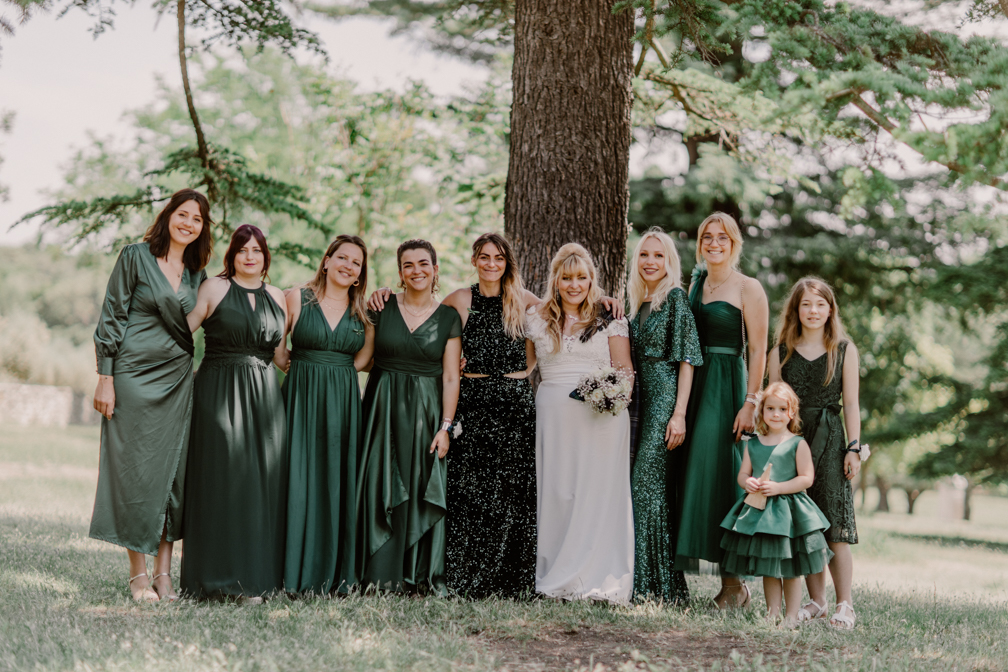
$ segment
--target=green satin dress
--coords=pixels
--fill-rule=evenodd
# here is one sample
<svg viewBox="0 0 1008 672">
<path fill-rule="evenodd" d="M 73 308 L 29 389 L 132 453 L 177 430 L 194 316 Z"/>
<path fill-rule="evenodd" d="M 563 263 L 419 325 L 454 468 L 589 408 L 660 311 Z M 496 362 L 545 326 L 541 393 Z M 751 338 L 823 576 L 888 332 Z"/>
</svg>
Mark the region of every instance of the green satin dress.
<svg viewBox="0 0 1008 672">
<path fill-rule="evenodd" d="M 725 529 L 721 545 L 724 550 L 722 566 L 726 571 L 739 575 L 784 578 L 796 578 L 824 571 L 833 553 L 828 549 L 823 531 L 830 527 L 824 515 L 805 491 L 768 497 L 764 511 L 744 503 L 744 496 L 738 500 L 720 525 Z M 747 442 L 754 475 L 762 474 L 768 462 L 772 465 L 770 480 L 783 483 L 797 476 L 796 453 L 802 436 L 795 436 L 776 445 L 765 445 L 756 436 Z"/>
<path fill-rule="evenodd" d="M 380 313 L 375 313 L 375 361 L 365 389 L 364 402 L 365 434 L 360 462 L 357 505 L 357 561 L 363 584 L 402 592 L 431 592 L 446 596 L 445 567 L 446 460 L 428 451 L 442 419 L 442 360 L 447 340 L 461 337 L 461 318 L 454 309 L 440 304 L 429 319 L 410 334 L 400 312 L 397 299 L 391 299 Z"/>
<path fill-rule="evenodd" d="M 673 288 L 657 310 L 651 310 L 651 302 L 645 302 L 630 323 L 640 389 L 639 410 L 640 438 L 631 477 L 635 534 L 634 593 L 636 598 L 660 600 L 667 604 L 684 603 L 689 600 L 689 591 L 683 572 L 674 565 L 678 520 L 675 516 L 682 494 L 684 451 L 681 446 L 669 452 L 665 438 L 666 429 L 677 402 L 679 368 L 682 361 L 699 368 L 704 363 L 697 331 L 686 293 L 680 288 Z"/>
<path fill-rule="evenodd" d="M 156 554 L 164 529 L 170 542 L 181 538 L 183 494 L 193 386 L 192 365 L 194 346 L 185 315 L 195 307 L 198 288 L 207 274 L 184 269 L 178 291 L 174 291 L 146 242 L 124 247 L 111 275 L 99 322 L 94 335 L 99 375 L 114 375 L 115 405 L 112 419 L 102 419 L 101 442 L 98 483 L 89 536 L 145 554 Z"/>
<path fill-rule="evenodd" d="M 741 466 L 742 444 L 736 443 L 732 429 L 737 412 L 745 402 L 746 376 L 742 354 L 742 317 L 740 309 L 724 301 L 700 303 L 707 274 L 705 270 L 696 279 L 689 296 L 703 353 L 704 365 L 695 369 L 687 415 L 688 448 L 685 457 L 685 468 L 675 563 L 677 569 L 697 571 L 700 559 L 719 564 L 722 556 L 720 523 L 742 493 L 736 479 Z"/>
<path fill-rule="evenodd" d="M 354 356 L 365 343 L 365 325 L 347 309 L 335 327 L 330 327 L 312 290 L 301 288 L 301 311 L 292 333 L 291 365 L 282 387 L 286 407 L 289 456 L 286 545 L 284 584 L 287 592 L 346 593 L 356 582 L 354 560 L 357 463 L 362 431 L 361 398 Z"/>
<path fill-rule="evenodd" d="M 185 539 L 181 568 L 181 591 L 195 599 L 263 595 L 283 588 L 284 551 L 287 493 L 286 421 L 280 387 L 272 363 L 274 351 L 285 334 L 285 313 L 263 286 L 249 290 L 232 281 L 229 291 L 204 322 L 206 352 L 195 377 L 192 424 L 186 479 L 186 504 L 183 520 Z M 248 297 L 256 299 L 254 309 Z"/>
</svg>

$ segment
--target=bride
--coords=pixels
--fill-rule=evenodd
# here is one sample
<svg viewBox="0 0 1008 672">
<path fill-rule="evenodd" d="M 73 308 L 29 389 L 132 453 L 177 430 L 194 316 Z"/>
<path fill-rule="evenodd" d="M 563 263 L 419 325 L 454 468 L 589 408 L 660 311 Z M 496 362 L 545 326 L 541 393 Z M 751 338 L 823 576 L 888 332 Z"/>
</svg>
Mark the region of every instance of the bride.
<svg viewBox="0 0 1008 672">
<path fill-rule="evenodd" d="M 630 482 L 629 419 L 626 410 L 615 416 L 598 412 L 569 396 L 583 376 L 609 366 L 621 368 L 633 375 L 626 319 L 606 321 L 601 314 L 595 265 L 586 249 L 572 242 L 561 247 L 552 260 L 546 296 L 541 305 L 528 311 L 527 336 L 534 346 L 542 378 L 536 397 L 537 428 L 536 433 L 537 520 L 538 532 L 536 591 L 547 596 L 571 599 L 599 599 L 628 603 L 633 585 L 634 534 Z"/>
</svg>

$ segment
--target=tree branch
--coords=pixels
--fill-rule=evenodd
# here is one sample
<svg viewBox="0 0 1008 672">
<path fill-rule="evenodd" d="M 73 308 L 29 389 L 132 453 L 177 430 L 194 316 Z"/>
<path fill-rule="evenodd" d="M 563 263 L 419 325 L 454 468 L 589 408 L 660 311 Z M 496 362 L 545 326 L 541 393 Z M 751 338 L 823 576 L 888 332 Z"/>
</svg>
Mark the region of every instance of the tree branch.
<svg viewBox="0 0 1008 672">
<path fill-rule="evenodd" d="M 177 13 L 180 67 L 184 90 L 189 113 L 196 134 L 198 153 L 204 169 L 209 170 L 210 164 L 209 155 L 205 138 L 194 104 L 188 75 L 185 42 L 185 0 L 177 0 Z M 210 200 L 215 200 L 212 196 Z"/>
</svg>

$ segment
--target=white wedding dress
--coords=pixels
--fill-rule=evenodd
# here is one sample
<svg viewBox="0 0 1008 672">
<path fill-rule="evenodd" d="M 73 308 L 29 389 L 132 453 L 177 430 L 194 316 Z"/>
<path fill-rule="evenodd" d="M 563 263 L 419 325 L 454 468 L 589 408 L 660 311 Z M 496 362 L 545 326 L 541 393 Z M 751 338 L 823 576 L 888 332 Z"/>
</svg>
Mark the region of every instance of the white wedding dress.
<svg viewBox="0 0 1008 672">
<path fill-rule="evenodd" d="M 536 395 L 536 458 L 538 538 L 536 574 L 536 591 L 548 596 L 572 599 L 600 599 L 627 604 L 633 587 L 634 532 L 630 480 L 629 417 L 626 410 L 616 416 L 600 413 L 569 396 L 583 375 L 611 366 L 608 337 L 629 335 L 626 320 L 614 321 L 584 344 L 577 336 L 564 339 L 559 353 L 553 353 L 553 343 L 545 330 L 545 323 L 536 312 L 527 316 L 527 336 L 534 344 L 542 379 Z"/>
</svg>

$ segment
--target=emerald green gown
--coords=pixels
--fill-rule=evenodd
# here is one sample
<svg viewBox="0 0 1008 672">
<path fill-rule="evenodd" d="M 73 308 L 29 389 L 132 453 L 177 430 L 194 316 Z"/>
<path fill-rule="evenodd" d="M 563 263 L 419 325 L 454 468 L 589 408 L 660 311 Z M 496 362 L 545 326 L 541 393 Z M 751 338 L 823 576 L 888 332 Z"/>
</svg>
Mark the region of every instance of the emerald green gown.
<svg viewBox="0 0 1008 672">
<path fill-rule="evenodd" d="M 111 275 L 94 338 L 99 374 L 114 376 L 115 404 L 112 419 L 102 419 L 98 483 L 89 535 L 145 554 L 156 554 L 164 529 L 170 542 L 181 538 L 183 494 L 193 386 L 192 365 L 194 346 L 185 315 L 195 307 L 198 288 L 207 274 L 184 269 L 178 290 L 174 292 L 146 242 L 124 247 Z"/>
<path fill-rule="evenodd" d="M 311 288 L 301 288 L 301 313 L 292 331 L 291 365 L 282 387 L 286 407 L 289 454 L 289 469 L 284 584 L 287 592 L 344 593 L 356 583 L 354 560 L 357 459 L 361 437 L 361 396 L 353 357 L 365 343 L 365 326 L 348 308 L 335 327 L 331 328 Z"/>
<path fill-rule="evenodd" d="M 741 445 L 736 443 L 732 429 L 737 412 L 745 403 L 746 379 L 742 354 L 742 317 L 740 309 L 725 301 L 701 302 L 707 274 L 704 270 L 695 281 L 689 296 L 702 348 L 704 365 L 695 369 L 687 413 L 688 445 L 685 458 L 684 486 L 680 512 L 675 567 L 688 571 L 697 571 L 700 559 L 719 564 L 722 556 L 720 524 L 742 492 L 736 480 L 741 466 Z"/>
<path fill-rule="evenodd" d="M 824 571 L 832 555 L 827 546 L 823 531 L 830 527 L 827 519 L 805 491 L 768 497 L 764 511 L 744 503 L 744 496 L 737 501 L 720 525 L 725 529 L 721 545 L 724 550 L 722 566 L 726 571 L 739 575 L 784 578 L 796 578 Z M 802 436 L 794 436 L 775 445 L 764 445 L 757 436 L 746 442 L 754 475 L 762 474 L 768 462 L 772 465 L 770 480 L 782 483 L 797 477 L 796 454 Z"/>
<path fill-rule="evenodd" d="M 461 318 L 455 309 L 440 304 L 429 318 L 411 334 L 404 321 L 395 296 L 375 316 L 375 362 L 368 379 L 363 402 L 365 431 L 359 470 L 357 506 L 357 561 L 363 584 L 397 591 L 446 593 L 445 570 L 446 460 L 428 451 L 442 419 L 442 359 L 448 339 L 461 337 Z"/>
<path fill-rule="evenodd" d="M 277 377 L 271 362 L 285 330 L 285 313 L 263 286 L 251 291 L 232 281 L 227 293 L 204 322 L 206 352 L 195 378 L 191 435 L 186 476 L 186 503 L 183 520 L 185 539 L 181 568 L 181 590 L 190 597 L 260 596 L 283 588 L 287 462 L 284 406 Z M 255 309 L 250 305 L 249 294 L 255 297 Z"/>
<path fill-rule="evenodd" d="M 678 521 L 675 516 L 682 493 L 684 447 L 668 451 L 665 433 L 677 402 L 679 368 L 682 361 L 699 368 L 704 363 L 696 328 L 685 290 L 673 288 L 657 310 L 651 310 L 651 302 L 645 302 L 630 323 L 640 389 L 639 407 L 640 439 L 631 474 L 635 534 L 634 593 L 638 599 L 650 598 L 670 604 L 689 601 L 689 590 L 682 571 L 675 567 L 675 546 Z"/>
</svg>

